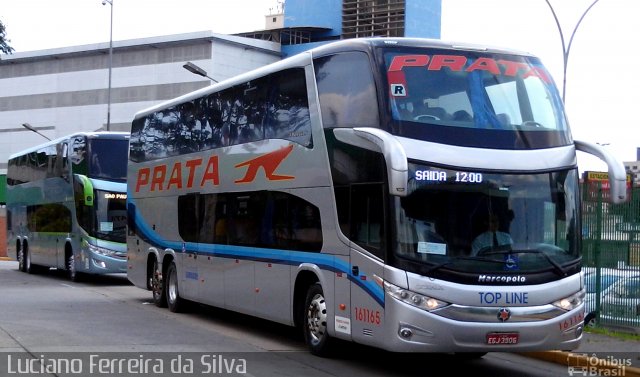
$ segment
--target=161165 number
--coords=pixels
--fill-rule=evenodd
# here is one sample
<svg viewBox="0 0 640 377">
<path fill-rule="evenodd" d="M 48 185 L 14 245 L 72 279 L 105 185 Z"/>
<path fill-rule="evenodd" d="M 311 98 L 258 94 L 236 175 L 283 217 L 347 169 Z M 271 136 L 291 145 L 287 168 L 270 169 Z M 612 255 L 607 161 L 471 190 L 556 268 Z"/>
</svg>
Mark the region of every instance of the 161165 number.
<svg viewBox="0 0 640 377">
<path fill-rule="evenodd" d="M 355 319 L 358 321 L 365 322 L 377 325 L 381 324 L 381 315 L 380 311 L 376 310 L 371 310 L 367 308 L 363 308 L 355 307 L 354 309 Z"/>
</svg>

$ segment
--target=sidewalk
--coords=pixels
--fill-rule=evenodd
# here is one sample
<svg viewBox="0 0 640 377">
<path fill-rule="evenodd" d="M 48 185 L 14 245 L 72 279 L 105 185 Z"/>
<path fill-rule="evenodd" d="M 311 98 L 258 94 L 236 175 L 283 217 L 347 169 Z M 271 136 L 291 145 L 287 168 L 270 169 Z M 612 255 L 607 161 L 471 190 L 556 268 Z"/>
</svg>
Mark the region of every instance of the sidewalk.
<svg viewBox="0 0 640 377">
<path fill-rule="evenodd" d="M 533 352 L 522 353 L 522 355 L 561 364 L 567 366 L 569 375 L 640 377 L 640 341 L 622 339 L 606 335 L 585 332 L 581 344 L 578 349 L 568 352 L 563 351 Z"/>
</svg>

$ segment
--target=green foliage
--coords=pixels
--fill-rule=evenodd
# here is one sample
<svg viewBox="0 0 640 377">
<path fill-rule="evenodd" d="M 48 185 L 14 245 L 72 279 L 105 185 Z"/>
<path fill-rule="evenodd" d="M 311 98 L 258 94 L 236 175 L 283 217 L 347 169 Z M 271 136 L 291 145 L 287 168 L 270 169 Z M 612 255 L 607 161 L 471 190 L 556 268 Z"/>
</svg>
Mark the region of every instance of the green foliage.
<svg viewBox="0 0 640 377">
<path fill-rule="evenodd" d="M 0 53 L 10 54 L 15 50 L 8 44 L 10 40 L 6 38 L 6 30 L 4 25 L 0 19 Z"/>
<path fill-rule="evenodd" d="M 631 329 L 628 331 L 621 331 L 605 327 L 585 327 L 585 332 L 603 335 L 612 337 L 624 340 L 636 341 L 640 341 L 640 333 L 635 332 Z"/>
</svg>

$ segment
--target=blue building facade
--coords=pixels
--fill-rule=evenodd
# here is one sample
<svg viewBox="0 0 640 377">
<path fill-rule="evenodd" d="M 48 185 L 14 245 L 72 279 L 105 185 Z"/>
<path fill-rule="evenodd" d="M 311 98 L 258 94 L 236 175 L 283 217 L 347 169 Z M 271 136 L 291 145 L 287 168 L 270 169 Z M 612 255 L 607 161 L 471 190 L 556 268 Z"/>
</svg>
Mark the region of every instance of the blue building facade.
<svg viewBox="0 0 640 377">
<path fill-rule="evenodd" d="M 284 12 L 284 25 L 280 35 L 283 58 L 334 40 L 358 37 L 383 36 L 418 37 L 439 39 L 441 35 L 441 20 L 442 0 L 286 0 Z"/>
</svg>

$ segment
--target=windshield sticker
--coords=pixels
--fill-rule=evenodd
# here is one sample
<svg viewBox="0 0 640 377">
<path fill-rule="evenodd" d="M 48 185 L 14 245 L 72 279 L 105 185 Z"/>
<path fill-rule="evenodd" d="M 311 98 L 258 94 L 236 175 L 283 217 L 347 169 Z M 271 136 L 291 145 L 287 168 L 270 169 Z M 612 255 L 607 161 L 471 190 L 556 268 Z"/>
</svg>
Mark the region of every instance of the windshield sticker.
<svg viewBox="0 0 640 377">
<path fill-rule="evenodd" d="M 417 253 L 429 254 L 446 255 L 446 243 L 424 242 L 418 242 L 418 246 Z"/>
<path fill-rule="evenodd" d="M 100 222 L 99 229 L 100 227 L 100 232 L 112 232 L 114 228 L 112 222 Z"/>
</svg>

